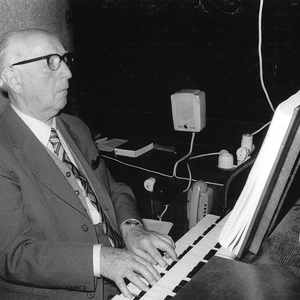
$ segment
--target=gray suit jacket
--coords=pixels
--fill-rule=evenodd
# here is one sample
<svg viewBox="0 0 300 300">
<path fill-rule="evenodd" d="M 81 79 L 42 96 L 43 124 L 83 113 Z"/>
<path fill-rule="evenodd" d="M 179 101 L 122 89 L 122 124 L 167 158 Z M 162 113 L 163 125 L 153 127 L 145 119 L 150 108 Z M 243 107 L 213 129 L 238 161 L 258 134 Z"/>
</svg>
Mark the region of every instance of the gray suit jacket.
<svg viewBox="0 0 300 300">
<path fill-rule="evenodd" d="M 103 283 L 102 278 L 96 280 L 93 275 L 93 243 L 106 243 L 106 237 L 99 235 L 86 211 L 65 177 L 56 165 L 45 148 L 8 104 L 0 119 L 0 299 L 72 299 L 103 298 Z M 68 144 L 82 166 L 97 194 L 102 206 L 106 211 L 113 225 L 117 229 L 122 222 L 130 217 L 140 220 L 133 194 L 125 184 L 116 183 L 105 167 L 103 160 L 98 158 L 99 154 L 94 144 L 87 126 L 77 118 L 73 116 L 63 114 L 57 118 L 57 124 Z"/>
</svg>

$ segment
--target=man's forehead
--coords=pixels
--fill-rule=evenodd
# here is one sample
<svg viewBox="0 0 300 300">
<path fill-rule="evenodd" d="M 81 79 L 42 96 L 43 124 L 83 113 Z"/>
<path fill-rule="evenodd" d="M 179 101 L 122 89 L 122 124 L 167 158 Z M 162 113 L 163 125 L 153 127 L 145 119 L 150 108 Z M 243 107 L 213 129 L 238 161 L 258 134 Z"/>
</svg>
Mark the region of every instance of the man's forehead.
<svg viewBox="0 0 300 300">
<path fill-rule="evenodd" d="M 21 32 L 17 33 L 12 37 L 11 44 L 11 49 L 13 53 L 17 58 L 21 58 L 26 57 L 29 55 L 43 55 L 47 54 L 47 51 L 52 51 L 58 47 L 61 47 L 61 44 L 58 39 L 54 36 L 46 32 L 32 31 L 34 32 Z"/>
</svg>

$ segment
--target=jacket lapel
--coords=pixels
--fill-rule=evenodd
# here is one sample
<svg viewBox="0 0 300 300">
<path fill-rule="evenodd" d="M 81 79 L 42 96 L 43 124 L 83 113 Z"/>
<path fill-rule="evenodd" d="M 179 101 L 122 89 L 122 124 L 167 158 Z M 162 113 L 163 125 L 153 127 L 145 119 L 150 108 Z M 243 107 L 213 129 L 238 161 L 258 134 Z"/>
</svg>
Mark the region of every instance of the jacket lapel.
<svg viewBox="0 0 300 300">
<path fill-rule="evenodd" d="M 80 143 L 78 139 L 80 138 L 76 133 L 76 129 L 73 129 L 72 126 L 65 122 L 59 117 L 56 118 L 58 127 L 66 141 L 73 156 L 81 170 L 89 181 L 94 191 L 100 204 L 104 210 L 108 215 L 113 226 L 117 229 L 117 221 L 114 212 L 113 204 L 112 203 L 111 198 L 106 188 L 103 183 L 101 183 L 95 175 L 92 169 L 87 160 L 83 155 L 81 151 L 78 146 Z M 78 141 L 78 145 L 76 144 Z"/>
<path fill-rule="evenodd" d="M 9 122 L 8 131 L 11 137 L 11 143 L 12 149 L 16 156 L 22 164 L 30 169 L 36 178 L 60 198 L 74 208 L 88 217 L 88 216 L 84 208 L 80 203 L 78 206 L 78 200 L 72 188 L 49 154 L 47 150 L 40 142 L 17 114 L 13 110 L 9 105 L 3 113 L 3 117 L 10 121 Z"/>
</svg>

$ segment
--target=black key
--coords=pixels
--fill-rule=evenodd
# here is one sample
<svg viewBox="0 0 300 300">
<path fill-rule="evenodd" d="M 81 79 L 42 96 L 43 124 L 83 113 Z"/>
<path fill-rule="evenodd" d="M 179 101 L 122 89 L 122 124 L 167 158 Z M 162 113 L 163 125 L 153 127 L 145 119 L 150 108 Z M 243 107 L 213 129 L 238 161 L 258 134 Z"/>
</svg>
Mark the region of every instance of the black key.
<svg viewBox="0 0 300 300">
<path fill-rule="evenodd" d="M 177 286 L 173 289 L 173 292 L 177 294 L 182 288 L 183 287 Z"/>
<path fill-rule="evenodd" d="M 192 270 L 187 276 L 189 278 L 191 278 L 207 263 L 203 262 L 199 262 Z"/>
<path fill-rule="evenodd" d="M 200 240 L 204 237 L 202 235 L 198 237 L 193 243 L 193 245 L 195 245 L 200 241 L 202 241 Z"/>
<path fill-rule="evenodd" d="M 169 271 L 175 264 L 176 266 L 177 261 L 174 261 L 169 265 L 168 266 L 166 269 L 166 271 Z"/>
<path fill-rule="evenodd" d="M 190 246 L 180 255 L 179 256 L 178 258 L 180 259 L 189 251 L 194 247 Z"/>
<path fill-rule="evenodd" d="M 203 234 L 204 236 L 216 226 L 214 223 L 213 225 L 212 225 L 206 229 L 206 230 Z"/>
<path fill-rule="evenodd" d="M 221 248 L 221 245 L 218 243 L 213 247 L 219 249 Z"/>
<path fill-rule="evenodd" d="M 179 286 L 184 287 L 188 282 L 189 281 L 183 280 L 179 283 Z"/>
<path fill-rule="evenodd" d="M 206 255 L 204 258 L 204 260 L 208 260 L 214 256 L 217 252 L 217 250 L 210 250 Z"/>
<path fill-rule="evenodd" d="M 171 291 L 177 294 L 179 291 L 180 290 L 184 287 L 187 282 L 188 284 L 188 281 L 184 280 L 183 280 Z"/>
</svg>

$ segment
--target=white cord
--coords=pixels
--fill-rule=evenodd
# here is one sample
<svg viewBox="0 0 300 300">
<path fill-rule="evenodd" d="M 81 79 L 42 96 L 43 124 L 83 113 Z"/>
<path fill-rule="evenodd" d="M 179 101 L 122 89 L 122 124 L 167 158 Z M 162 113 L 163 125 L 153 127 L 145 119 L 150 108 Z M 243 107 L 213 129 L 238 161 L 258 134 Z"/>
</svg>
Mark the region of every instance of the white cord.
<svg viewBox="0 0 300 300">
<path fill-rule="evenodd" d="M 164 177 L 171 178 L 174 176 L 170 175 L 156 171 L 149 169 L 141 167 L 127 163 L 124 162 L 115 158 L 108 156 L 104 154 L 101 154 L 101 157 L 106 158 L 108 159 L 116 162 L 129 167 L 138 169 L 143 171 L 148 172 L 159 175 Z M 219 186 L 223 186 L 224 184 L 213 182 L 208 182 L 207 180 L 207 184 L 209 184 Z M 187 178 L 178 176 L 175 178 L 182 180 L 189 180 L 189 178 Z M 197 181 L 197 179 L 192 179 L 192 181 Z M 211 154 L 206 154 L 209 155 Z"/>
<path fill-rule="evenodd" d="M 258 133 L 271 123 L 272 122 L 269 122 L 267 123 L 260 128 L 256 131 L 251 134 L 251 135 L 255 136 L 254 135 Z"/>
<path fill-rule="evenodd" d="M 192 135 L 190 144 L 190 148 L 189 152 L 175 163 L 173 170 L 173 177 L 176 177 L 176 173 L 177 167 L 179 163 L 187 158 L 191 155 L 193 147 L 194 140 L 195 136 L 195 132 L 192 132 Z"/>
<path fill-rule="evenodd" d="M 123 165 L 134 168 L 142 170 L 147 172 L 151 172 L 151 173 L 166 177 L 171 178 L 174 176 L 166 174 L 156 171 L 141 167 L 127 163 L 124 162 L 118 159 L 102 154 L 101 153 L 101 157 L 107 158 L 107 159 L 115 161 Z"/>
<path fill-rule="evenodd" d="M 190 189 L 192 181 L 192 175 L 188 162 L 187 163 L 187 168 L 189 175 L 189 179 L 188 184 L 186 188 L 186 189 L 183 190 L 183 192 L 186 192 Z"/>
<path fill-rule="evenodd" d="M 157 215 L 158 218 L 160 222 L 161 220 L 162 222 L 162 218 L 163 216 L 166 212 L 169 206 L 170 205 L 165 205 L 165 208 L 161 215 Z"/>
<path fill-rule="evenodd" d="M 189 158 L 189 160 L 200 158 L 208 156 L 218 155 L 221 153 L 219 152 L 211 152 L 213 153 L 202 154 L 195 156 Z"/>
<path fill-rule="evenodd" d="M 173 171 L 173 177 L 178 178 L 176 174 L 176 170 L 179 163 L 184 160 L 188 158 L 191 154 L 193 149 L 194 140 L 195 136 L 195 132 L 192 132 L 192 135 L 190 145 L 190 149 L 188 153 L 175 163 Z M 192 180 L 192 176 L 190 168 L 187 162 L 187 168 L 189 176 L 188 179 L 188 184 L 187 188 L 183 190 L 183 192 L 187 192 L 189 189 L 191 185 Z"/>
<path fill-rule="evenodd" d="M 266 90 L 263 78 L 263 74 L 262 57 L 262 49 L 261 51 L 262 43 L 262 14 L 263 4 L 264 0 L 261 0 L 260 3 L 259 14 L 258 25 L 258 33 L 259 37 L 258 46 L 259 64 L 260 70 L 260 79 L 262 87 L 263 90 L 265 94 L 269 104 L 273 112 L 274 112 L 274 108 L 269 97 L 267 90 Z"/>
<path fill-rule="evenodd" d="M 189 175 L 189 180 L 187 188 L 184 190 L 183 191 L 183 192 L 187 192 L 190 188 L 192 183 L 192 176 L 190 168 L 188 162 L 187 163 L 187 167 Z M 215 153 L 203 154 L 188 158 L 190 159 L 188 160 L 190 160 L 203 157 L 207 156 L 218 155 L 219 155 L 219 152 L 217 152 Z"/>
</svg>

